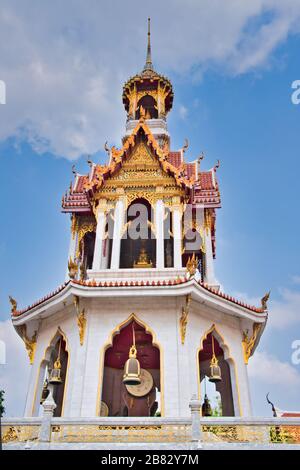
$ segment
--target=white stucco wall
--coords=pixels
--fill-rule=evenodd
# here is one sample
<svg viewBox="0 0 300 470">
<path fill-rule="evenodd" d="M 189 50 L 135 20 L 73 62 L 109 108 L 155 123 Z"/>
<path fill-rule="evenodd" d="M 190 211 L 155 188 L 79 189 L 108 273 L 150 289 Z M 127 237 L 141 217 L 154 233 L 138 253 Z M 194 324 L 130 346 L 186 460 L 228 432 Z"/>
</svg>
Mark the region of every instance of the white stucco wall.
<svg viewBox="0 0 300 470">
<path fill-rule="evenodd" d="M 29 386 L 25 416 L 31 416 L 40 363 L 51 340 L 60 326 L 66 337 L 69 360 L 63 410 L 63 415 L 74 417 L 78 416 L 89 417 L 96 416 L 101 396 L 101 376 L 103 364 L 104 347 L 110 341 L 112 332 L 120 324 L 126 321 L 133 312 L 142 323 L 148 326 L 161 351 L 162 411 L 166 417 L 189 416 L 189 402 L 193 394 L 200 396 L 198 360 L 198 352 L 202 339 L 214 323 L 217 331 L 224 341 L 225 359 L 230 358 L 235 415 L 251 416 L 251 408 L 247 372 L 244 362 L 241 342 L 242 338 L 240 320 L 209 308 L 198 302 L 192 300 L 189 313 L 185 343 L 181 344 L 179 320 L 186 296 L 174 297 L 157 297 L 99 298 L 81 299 L 81 308 L 85 308 L 87 326 L 83 345 L 80 346 L 75 307 L 71 305 L 47 319 L 41 320 L 35 357 Z M 40 390 L 35 399 L 39 400 Z"/>
</svg>

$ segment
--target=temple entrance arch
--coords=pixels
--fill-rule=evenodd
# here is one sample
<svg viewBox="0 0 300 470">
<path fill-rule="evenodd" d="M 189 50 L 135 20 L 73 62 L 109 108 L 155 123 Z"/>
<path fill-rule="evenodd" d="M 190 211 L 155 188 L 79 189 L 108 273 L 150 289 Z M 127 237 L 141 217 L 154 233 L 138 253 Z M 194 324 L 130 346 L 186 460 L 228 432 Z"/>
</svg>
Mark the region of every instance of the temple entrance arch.
<svg viewBox="0 0 300 470">
<path fill-rule="evenodd" d="M 229 353 L 229 349 L 221 336 L 213 325 L 209 331 L 203 336 L 197 356 L 199 370 L 200 390 L 201 402 L 204 403 L 205 393 L 211 403 L 214 413 L 221 416 L 236 416 L 240 414 L 237 391 L 237 383 L 234 363 Z M 221 373 L 221 380 L 212 384 L 209 380 L 211 375 L 210 364 L 214 351 Z"/>
<path fill-rule="evenodd" d="M 160 348 L 153 340 L 153 335 L 145 325 L 133 315 L 130 318 L 113 332 L 110 344 L 104 349 L 101 399 L 99 415 L 108 416 L 128 416 L 135 417 L 160 415 L 162 407 L 161 386 L 161 367 Z M 133 329 L 135 336 L 135 341 L 137 352 L 137 358 L 140 364 L 141 370 L 141 386 L 132 386 L 128 387 L 123 384 L 123 380 L 124 366 L 129 356 L 129 350 L 132 345 L 133 339 Z"/>
<path fill-rule="evenodd" d="M 126 223 L 125 230 L 122 236 L 121 245 L 120 268 L 148 268 L 156 266 L 156 239 L 153 230 L 153 224 L 154 218 L 152 206 L 145 198 L 137 198 L 127 207 L 126 218 Z"/>
<path fill-rule="evenodd" d="M 55 362 L 59 355 L 61 366 L 60 373 L 61 379 L 61 383 L 56 385 L 52 385 L 52 391 L 53 398 L 56 404 L 56 408 L 54 411 L 54 416 L 58 417 L 63 415 L 63 408 L 66 389 L 66 381 L 68 369 L 69 355 L 67 344 L 67 340 L 65 335 L 59 327 L 58 329 L 45 351 L 44 357 L 40 364 L 36 387 L 35 395 L 32 412 L 32 416 L 38 416 L 42 413 L 41 401 L 44 383 L 48 380 Z M 47 385 L 49 389 L 51 385 Z"/>
</svg>

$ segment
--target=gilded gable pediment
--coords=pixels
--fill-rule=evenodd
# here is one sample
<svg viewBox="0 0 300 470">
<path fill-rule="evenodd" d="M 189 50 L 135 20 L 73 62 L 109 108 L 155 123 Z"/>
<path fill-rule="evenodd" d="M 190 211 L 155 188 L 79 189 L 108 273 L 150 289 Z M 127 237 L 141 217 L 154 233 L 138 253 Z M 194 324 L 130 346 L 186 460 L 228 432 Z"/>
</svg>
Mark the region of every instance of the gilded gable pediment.
<svg viewBox="0 0 300 470">
<path fill-rule="evenodd" d="M 156 156 L 152 153 L 150 148 L 143 142 L 141 142 L 134 147 L 130 155 L 122 164 L 122 168 L 104 182 L 104 187 L 109 187 L 113 186 L 117 187 L 140 186 L 165 186 L 176 185 L 175 178 L 163 170 Z"/>
</svg>

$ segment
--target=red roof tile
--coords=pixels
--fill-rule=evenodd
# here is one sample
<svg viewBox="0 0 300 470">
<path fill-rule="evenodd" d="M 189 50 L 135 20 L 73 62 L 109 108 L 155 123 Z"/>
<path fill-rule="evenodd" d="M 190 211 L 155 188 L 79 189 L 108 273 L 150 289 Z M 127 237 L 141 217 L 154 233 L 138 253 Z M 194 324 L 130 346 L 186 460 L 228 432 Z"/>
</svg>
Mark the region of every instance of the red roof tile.
<svg viewBox="0 0 300 470">
<path fill-rule="evenodd" d="M 59 293 L 69 284 L 79 285 L 91 288 L 98 287 L 138 287 L 166 286 L 169 287 L 188 282 L 189 278 L 183 277 L 185 278 L 180 278 L 168 280 L 137 280 L 127 281 L 123 280 L 113 281 L 97 281 L 93 279 L 91 280 L 70 280 L 58 287 L 55 291 L 51 293 L 29 306 L 12 314 L 13 317 L 19 316 L 27 312 L 53 297 Z M 206 290 L 215 295 L 226 300 L 256 313 L 264 313 L 264 309 L 249 305 L 230 296 L 214 289 L 210 287 L 206 284 L 198 280 L 199 285 Z"/>
<path fill-rule="evenodd" d="M 88 176 L 86 175 L 78 175 L 77 178 L 76 184 L 73 190 L 73 193 L 80 193 L 84 192 L 84 185 L 88 180 Z"/>
<path fill-rule="evenodd" d="M 195 162 L 191 163 L 186 163 L 185 166 L 185 170 L 186 174 L 189 179 L 194 178 L 196 181 L 197 177 L 197 163 Z"/>
<path fill-rule="evenodd" d="M 200 186 L 202 190 L 210 190 L 215 189 L 213 178 L 212 171 L 207 171 L 209 172 L 201 172 L 199 175 L 199 180 Z"/>
<path fill-rule="evenodd" d="M 167 158 L 168 162 L 170 163 L 177 168 L 178 168 L 181 166 L 182 162 L 182 155 L 180 151 L 171 151 L 173 152 L 169 152 L 169 154 Z"/>
</svg>

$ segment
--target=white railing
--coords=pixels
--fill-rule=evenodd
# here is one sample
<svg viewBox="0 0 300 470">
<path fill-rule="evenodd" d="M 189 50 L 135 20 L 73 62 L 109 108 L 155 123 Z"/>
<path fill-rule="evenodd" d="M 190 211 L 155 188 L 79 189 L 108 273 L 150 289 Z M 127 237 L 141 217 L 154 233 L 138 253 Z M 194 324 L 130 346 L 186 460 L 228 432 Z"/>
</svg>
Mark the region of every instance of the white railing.
<svg viewBox="0 0 300 470">
<path fill-rule="evenodd" d="M 15 418 L 2 420 L 2 435 L 4 444 L 25 442 L 72 443 L 103 443 L 107 442 L 116 443 L 200 443 L 243 443 L 266 444 L 300 444 L 300 418 L 244 418 L 240 417 L 204 418 L 200 417 L 200 403 L 194 398 L 191 402 L 191 416 L 186 418 L 125 418 L 113 417 L 104 418 L 100 417 L 84 418 L 53 418 L 53 409 L 48 405 L 44 406 L 44 415 L 40 418 Z"/>
</svg>

